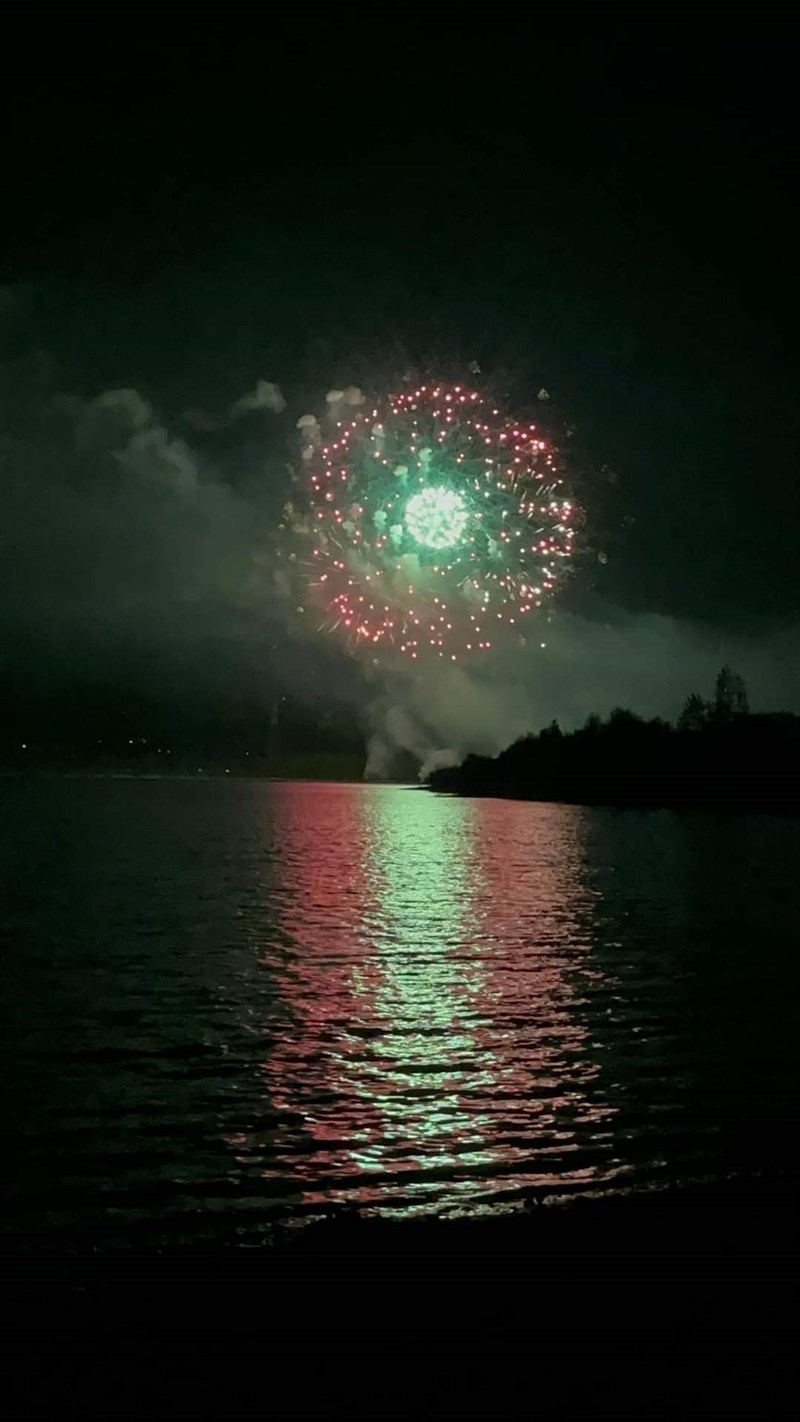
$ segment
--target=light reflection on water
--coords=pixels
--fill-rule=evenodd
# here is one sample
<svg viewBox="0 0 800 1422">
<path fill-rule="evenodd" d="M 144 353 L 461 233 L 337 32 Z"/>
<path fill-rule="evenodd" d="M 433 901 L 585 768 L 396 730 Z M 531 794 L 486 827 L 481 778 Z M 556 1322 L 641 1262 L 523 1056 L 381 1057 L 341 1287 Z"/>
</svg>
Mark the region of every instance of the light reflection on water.
<svg viewBox="0 0 800 1422">
<path fill-rule="evenodd" d="M 513 1208 L 544 1192 L 616 1188 L 774 1165 L 789 1159 L 797 1073 L 797 821 L 635 814 L 565 806 L 447 799 L 404 788 L 297 784 L 86 781 L 8 786 L 2 910 L 6 991 L 0 1050 L 8 1091 L 1 1132 L 13 1167 L 0 1183 L 6 1227 L 21 1233 L 73 1232 L 91 1238 L 244 1237 L 279 1222 L 343 1208 L 399 1214 Z"/>
<path fill-rule="evenodd" d="M 283 987 L 293 1023 L 264 1065 L 270 1094 L 283 1109 L 302 1114 L 315 1146 L 293 1165 L 307 1204 L 331 1199 L 404 1210 L 433 1200 L 460 1203 L 530 1186 L 583 1181 L 599 1173 L 587 1158 L 613 1112 L 600 1093 L 590 1102 L 586 1090 L 600 1070 L 586 1049 L 587 1030 L 574 1011 L 577 979 L 590 948 L 588 901 L 581 875 L 580 812 L 551 816 L 546 837 L 536 832 L 531 817 L 504 806 L 486 842 L 486 805 L 398 789 L 360 790 L 343 820 L 325 827 L 325 868 L 319 844 L 308 845 L 309 815 L 292 816 L 283 842 L 285 907 L 281 918 L 294 949 Z M 519 821 L 519 838 L 508 832 L 509 817 Z M 342 885 L 356 891 L 343 899 Z"/>
</svg>

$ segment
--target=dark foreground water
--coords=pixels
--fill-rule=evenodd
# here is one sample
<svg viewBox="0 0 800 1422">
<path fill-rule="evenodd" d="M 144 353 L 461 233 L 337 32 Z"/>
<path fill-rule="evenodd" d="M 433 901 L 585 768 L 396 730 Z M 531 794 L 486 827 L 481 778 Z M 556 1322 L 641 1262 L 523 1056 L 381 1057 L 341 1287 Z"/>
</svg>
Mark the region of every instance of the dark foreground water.
<svg viewBox="0 0 800 1422">
<path fill-rule="evenodd" d="M 779 1169 L 793 1156 L 798 1057 L 800 822 L 442 798 L 398 787 L 203 781 L 52 779 L 0 782 L 3 815 L 1 1225 L 18 1240 L 75 1245 L 254 1240 L 279 1227 L 346 1211 L 404 1217 L 509 1211 L 556 1192 L 609 1192 Z"/>
</svg>

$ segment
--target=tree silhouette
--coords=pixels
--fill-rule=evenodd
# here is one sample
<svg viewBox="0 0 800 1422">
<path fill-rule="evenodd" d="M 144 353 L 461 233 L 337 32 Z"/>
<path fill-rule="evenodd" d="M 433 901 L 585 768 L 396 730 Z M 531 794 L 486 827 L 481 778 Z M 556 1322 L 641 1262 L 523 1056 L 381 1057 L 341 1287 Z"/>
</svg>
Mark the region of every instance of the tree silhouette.
<svg viewBox="0 0 800 1422">
<path fill-rule="evenodd" d="M 562 732 L 558 722 L 555 718 L 551 723 L 540 732 L 540 739 L 553 741 L 562 739 Z"/>
<path fill-rule="evenodd" d="M 749 711 L 747 692 L 743 679 L 725 664 L 718 674 L 715 685 L 714 712 L 715 720 L 728 721 L 737 715 L 747 715 Z"/>
<path fill-rule="evenodd" d="M 609 716 L 608 723 L 609 729 L 622 730 L 629 729 L 632 725 L 641 723 L 641 717 L 628 708 L 618 706 L 613 708 Z"/>
<path fill-rule="evenodd" d="M 644 719 L 625 707 L 616 707 L 605 722 L 593 715 L 578 731 L 562 731 L 555 722 L 537 735 L 529 733 L 494 758 L 469 755 L 462 765 L 435 770 L 428 780 L 433 790 L 590 804 L 716 809 L 746 809 L 762 812 L 800 811 L 800 717 L 787 713 L 749 714 L 745 682 L 727 666 L 717 675 L 713 702 L 706 703 L 697 692 L 687 698 L 675 728 L 660 719 Z"/>
<path fill-rule="evenodd" d="M 677 728 L 682 731 L 691 730 L 699 730 L 707 722 L 708 708 L 702 697 L 698 693 L 694 692 L 687 697 L 677 722 Z"/>
</svg>

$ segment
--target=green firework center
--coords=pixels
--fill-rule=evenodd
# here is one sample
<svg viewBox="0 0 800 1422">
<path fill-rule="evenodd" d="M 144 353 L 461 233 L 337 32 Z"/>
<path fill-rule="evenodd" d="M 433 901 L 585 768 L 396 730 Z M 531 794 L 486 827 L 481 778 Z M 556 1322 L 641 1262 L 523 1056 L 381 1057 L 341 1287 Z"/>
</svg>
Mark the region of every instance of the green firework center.
<svg viewBox="0 0 800 1422">
<path fill-rule="evenodd" d="M 433 486 L 421 490 L 410 497 L 405 507 L 405 521 L 408 532 L 417 543 L 433 550 L 440 550 L 455 546 L 461 541 L 468 521 L 468 509 L 465 501 L 459 493 L 444 486 Z"/>
</svg>

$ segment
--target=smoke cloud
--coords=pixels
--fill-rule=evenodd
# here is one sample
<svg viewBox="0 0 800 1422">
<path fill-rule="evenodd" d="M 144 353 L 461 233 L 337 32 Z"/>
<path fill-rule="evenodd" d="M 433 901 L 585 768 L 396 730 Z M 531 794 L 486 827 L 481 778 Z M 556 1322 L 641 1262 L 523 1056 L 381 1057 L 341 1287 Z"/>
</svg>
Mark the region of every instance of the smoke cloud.
<svg viewBox="0 0 800 1422">
<path fill-rule="evenodd" d="M 277 414 L 282 413 L 286 407 L 286 402 L 279 387 L 274 383 L 261 379 L 257 383 L 254 391 L 238 399 L 233 405 L 231 411 L 231 416 L 234 420 L 253 411 L 262 410 Z"/>
<path fill-rule="evenodd" d="M 138 676 L 156 692 L 171 696 L 183 676 L 187 696 L 202 682 L 223 688 L 233 674 L 257 689 L 273 643 L 286 629 L 285 613 L 267 546 L 277 488 L 285 479 L 284 460 L 263 458 L 260 481 L 249 481 L 245 493 L 228 474 L 239 467 L 235 431 L 212 451 L 175 435 L 145 396 L 133 388 L 110 389 L 86 399 L 68 391 L 52 364 L 39 355 L 23 355 L 0 366 L 0 468 L 3 592 L 0 608 L 0 651 L 16 692 L 22 694 L 31 677 L 45 693 L 51 677 L 56 695 L 70 679 L 115 681 L 122 666 L 135 662 Z M 258 407 L 279 411 L 274 397 Z"/>
</svg>

